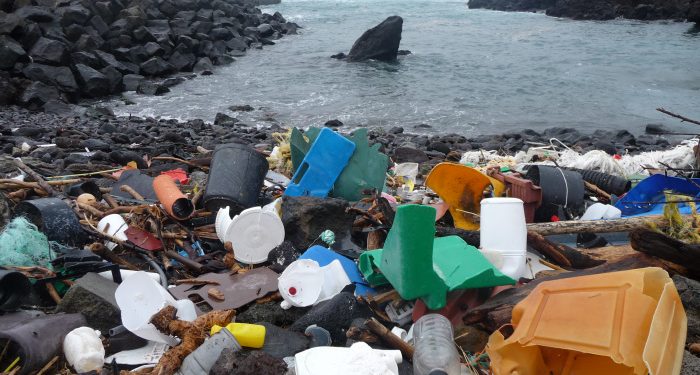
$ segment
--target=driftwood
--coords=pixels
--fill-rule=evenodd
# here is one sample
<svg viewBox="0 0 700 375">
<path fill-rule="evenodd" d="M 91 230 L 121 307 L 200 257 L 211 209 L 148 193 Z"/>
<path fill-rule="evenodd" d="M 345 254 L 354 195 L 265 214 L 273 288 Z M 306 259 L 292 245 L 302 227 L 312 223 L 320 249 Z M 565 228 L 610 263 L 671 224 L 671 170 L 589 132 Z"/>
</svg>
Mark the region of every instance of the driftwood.
<svg viewBox="0 0 700 375">
<path fill-rule="evenodd" d="M 505 324 L 509 324 L 511 320 L 512 310 L 514 306 L 529 295 L 536 286 L 545 281 L 611 272 L 627 270 L 648 267 L 659 267 L 666 268 L 664 264 L 655 258 L 642 254 L 633 254 L 619 259 L 613 262 L 608 262 L 599 266 L 583 270 L 578 270 L 570 272 L 560 272 L 534 280 L 521 287 L 508 289 L 499 293 L 485 302 L 485 303 L 469 310 L 463 319 L 465 325 L 476 324 L 482 324 L 489 331 L 494 331 Z"/>
<path fill-rule="evenodd" d="M 636 250 L 671 262 L 682 266 L 686 268 L 692 273 L 696 275 L 700 275 L 700 245 L 688 244 L 668 236 L 662 233 L 646 229 L 639 229 L 630 233 L 630 242 L 632 247 Z"/>
<path fill-rule="evenodd" d="M 408 343 L 402 340 L 401 338 L 394 334 L 382 324 L 374 318 L 370 318 L 364 323 L 371 331 L 382 339 L 385 343 L 393 348 L 400 350 L 404 358 L 411 361 L 414 353 L 414 348 Z"/>
<path fill-rule="evenodd" d="M 559 234 L 592 233 L 603 233 L 626 232 L 641 228 L 646 228 L 651 223 L 661 227 L 666 225 L 667 220 L 661 215 L 649 215 L 651 216 L 606 220 L 576 221 L 565 221 L 545 223 L 537 223 L 527 224 L 527 231 L 534 232 L 544 236 Z"/>
<path fill-rule="evenodd" d="M 583 269 L 597 266 L 606 262 L 603 260 L 597 260 L 578 250 L 565 245 L 554 243 L 550 241 L 540 234 L 528 231 L 527 244 L 542 254 L 551 259 L 553 263 L 565 268 Z"/>
</svg>

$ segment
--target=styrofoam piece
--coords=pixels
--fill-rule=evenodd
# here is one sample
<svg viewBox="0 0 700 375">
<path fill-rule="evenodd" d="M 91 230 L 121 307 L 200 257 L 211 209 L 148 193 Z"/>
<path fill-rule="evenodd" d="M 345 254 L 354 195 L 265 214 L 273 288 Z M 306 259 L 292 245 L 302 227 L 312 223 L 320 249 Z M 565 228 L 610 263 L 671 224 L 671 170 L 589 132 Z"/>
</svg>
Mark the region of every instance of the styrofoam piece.
<svg viewBox="0 0 700 375">
<path fill-rule="evenodd" d="M 486 198 L 481 201 L 481 216 L 480 229 L 481 253 L 504 274 L 516 280 L 525 275 L 526 265 L 527 233 L 523 201 L 516 198 Z"/>
<path fill-rule="evenodd" d="M 281 244 L 284 240 L 285 234 L 284 226 L 281 219 L 276 213 L 264 210 L 260 207 L 252 207 L 243 211 L 233 219 L 226 230 L 223 242 L 231 242 L 233 246 L 235 259 L 246 264 L 258 264 L 267 261 L 268 257 L 270 251 Z"/>
<path fill-rule="evenodd" d="M 284 300 L 281 304 L 283 309 L 289 309 L 291 306 L 302 307 L 310 306 L 329 299 L 338 294 L 343 288 L 351 283 L 349 278 L 341 265 L 340 261 L 335 260 L 323 267 L 319 266 L 318 262 L 310 259 L 300 259 L 291 263 L 280 276 L 278 280 L 278 288 Z"/>
<path fill-rule="evenodd" d="M 397 350 L 381 350 L 373 349 L 363 341 L 354 344 L 349 348 L 324 346 L 308 349 L 295 355 L 295 375 L 324 375 L 328 374 L 343 375 L 399 375 L 398 364 L 402 362 L 401 352 Z"/>
<path fill-rule="evenodd" d="M 140 348 L 118 352 L 106 358 L 104 362 L 110 363 L 114 360 L 117 364 L 134 366 L 139 365 L 148 365 L 152 366 L 158 363 L 158 362 L 162 356 L 169 348 L 168 344 L 158 343 L 153 341 L 149 341 L 148 344 Z"/>
<path fill-rule="evenodd" d="M 134 274 L 138 272 L 142 272 L 146 274 L 156 282 L 160 283 L 160 275 L 156 273 L 150 272 L 139 271 L 120 269 L 119 271 L 122 277 L 122 280 L 129 277 Z M 112 271 L 105 271 L 98 273 L 98 275 L 109 280 L 114 281 L 113 278 Z"/>
<path fill-rule="evenodd" d="M 230 216 L 230 207 L 226 205 L 226 207 L 219 209 L 216 216 L 215 223 L 215 231 L 217 236 L 220 241 L 224 242 L 224 236 L 227 229 L 233 220 Z"/>
<path fill-rule="evenodd" d="M 620 218 L 622 214 L 621 210 L 613 206 L 600 203 L 595 203 L 588 208 L 579 220 L 598 220 L 602 219 L 607 220 Z"/>
<path fill-rule="evenodd" d="M 109 234 L 111 236 L 123 241 L 125 241 L 128 239 L 125 232 L 128 226 L 122 216 L 118 214 L 112 214 L 104 217 L 99 221 L 97 225 L 97 229 L 101 232 Z M 105 245 L 112 251 L 117 245 L 116 243 L 109 241 L 105 241 Z"/>
<path fill-rule="evenodd" d="M 63 349 L 67 362 L 79 373 L 86 373 L 92 371 L 101 371 L 104 364 L 105 349 L 100 338 L 100 332 L 88 327 L 80 327 L 73 330 L 67 334 L 63 341 Z"/>
<path fill-rule="evenodd" d="M 122 325 L 136 335 L 147 340 L 163 343 L 173 346 L 179 342 L 176 338 L 161 333 L 150 321 L 151 317 L 167 305 L 171 305 L 177 307 L 177 317 L 181 320 L 192 321 L 197 317 L 194 303 L 189 300 L 175 300 L 170 293 L 144 272 L 136 272 L 121 283 L 115 293 L 115 299 L 121 311 Z"/>
</svg>

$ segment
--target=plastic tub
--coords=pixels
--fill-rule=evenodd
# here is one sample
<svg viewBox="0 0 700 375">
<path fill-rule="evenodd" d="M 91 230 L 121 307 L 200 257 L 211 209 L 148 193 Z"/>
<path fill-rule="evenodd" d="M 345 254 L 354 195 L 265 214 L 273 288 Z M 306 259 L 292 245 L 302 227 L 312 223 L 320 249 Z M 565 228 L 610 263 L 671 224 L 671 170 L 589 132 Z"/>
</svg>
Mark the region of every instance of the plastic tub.
<svg viewBox="0 0 700 375">
<path fill-rule="evenodd" d="M 256 204 L 269 166 L 265 157 L 247 145 L 233 143 L 217 146 L 213 154 L 207 185 L 202 200 L 204 205 L 208 211 L 214 212 L 223 207 L 230 206 L 233 212 L 237 213 Z"/>
<path fill-rule="evenodd" d="M 258 264 L 267 261 L 270 251 L 281 244 L 284 240 L 285 236 L 285 230 L 281 219 L 275 212 L 265 211 L 258 207 L 253 207 L 245 210 L 231 220 L 224 233 L 223 242 L 231 242 L 234 250 L 234 256 L 236 260 L 248 264 Z M 227 221 L 224 216 L 220 222 L 221 230 L 225 226 Z"/>
<path fill-rule="evenodd" d="M 485 257 L 504 274 L 516 280 L 525 275 L 526 267 L 527 231 L 523 205 L 523 201 L 516 198 L 486 198 L 481 201 L 481 223 L 480 232 L 481 250 Z"/>
</svg>

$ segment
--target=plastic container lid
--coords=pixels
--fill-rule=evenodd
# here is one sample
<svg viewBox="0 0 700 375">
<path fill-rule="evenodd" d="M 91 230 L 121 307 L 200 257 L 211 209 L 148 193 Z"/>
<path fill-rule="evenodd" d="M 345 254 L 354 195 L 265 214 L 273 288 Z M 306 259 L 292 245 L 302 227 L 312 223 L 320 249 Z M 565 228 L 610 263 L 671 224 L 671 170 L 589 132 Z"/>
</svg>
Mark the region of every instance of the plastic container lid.
<svg viewBox="0 0 700 375">
<path fill-rule="evenodd" d="M 234 218 L 226 230 L 224 237 L 224 242 L 231 242 L 233 246 L 235 259 L 246 264 L 258 264 L 267 261 L 270 251 L 281 244 L 284 240 L 285 236 L 284 226 L 279 216 L 275 213 L 263 210 L 259 207 L 253 207 L 243 211 Z"/>
<path fill-rule="evenodd" d="M 219 240 L 224 242 L 224 236 L 229 225 L 231 224 L 232 220 L 230 216 L 230 206 L 226 206 L 226 207 L 219 209 L 216 216 L 215 223 L 215 231 Z"/>
</svg>

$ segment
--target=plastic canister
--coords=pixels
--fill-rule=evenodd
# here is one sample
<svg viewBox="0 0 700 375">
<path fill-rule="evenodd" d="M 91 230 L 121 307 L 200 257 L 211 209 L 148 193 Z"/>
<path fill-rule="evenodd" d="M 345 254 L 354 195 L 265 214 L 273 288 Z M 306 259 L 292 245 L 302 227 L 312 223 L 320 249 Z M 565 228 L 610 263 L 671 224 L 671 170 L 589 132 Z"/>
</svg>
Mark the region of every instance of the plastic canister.
<svg viewBox="0 0 700 375">
<path fill-rule="evenodd" d="M 98 222 L 97 227 L 99 231 L 107 234 L 120 240 L 125 241 L 128 239 L 126 233 L 125 233 L 128 226 L 122 216 L 118 214 L 111 214 L 104 217 Z M 110 241 L 106 241 L 105 244 L 111 251 L 118 245 L 115 243 Z"/>
<path fill-rule="evenodd" d="M 63 349 L 67 362 L 79 373 L 84 373 L 92 371 L 101 371 L 104 364 L 105 349 L 100 338 L 100 332 L 88 327 L 78 327 L 67 334 L 63 342 Z"/>
<path fill-rule="evenodd" d="M 516 280 L 524 276 L 526 269 L 527 231 L 524 210 L 523 201 L 516 198 L 486 198 L 481 201 L 481 222 L 480 231 L 481 251 L 488 260 L 504 274 Z"/>
<path fill-rule="evenodd" d="M 281 304 L 282 309 L 287 309 L 292 306 L 303 307 L 314 305 L 319 302 L 324 301 L 331 298 L 342 291 L 343 287 L 351 283 L 339 260 L 335 260 L 323 267 L 319 266 L 318 262 L 308 259 L 300 259 L 291 263 L 280 276 L 278 280 L 278 288 L 284 300 Z"/>
<path fill-rule="evenodd" d="M 261 348 L 264 346 L 266 330 L 265 326 L 256 324 L 238 323 L 231 323 L 224 327 L 214 325 L 211 329 L 210 335 L 213 335 L 222 330 L 228 330 L 235 337 L 237 342 L 243 347 L 256 348 L 256 349 Z"/>
<path fill-rule="evenodd" d="M 459 375 L 461 371 L 460 366 L 459 356 L 455 346 L 451 322 L 445 317 L 439 314 L 427 314 L 419 319 L 415 324 L 413 328 L 413 339 L 415 350 L 413 358 L 413 371 L 415 375 Z"/>
<path fill-rule="evenodd" d="M 167 305 L 171 305 L 177 307 L 177 317 L 182 320 L 193 321 L 196 317 L 196 310 L 193 302 L 189 300 L 176 300 L 160 285 L 144 272 L 137 272 L 127 278 L 120 284 L 115 293 L 115 299 L 121 311 L 122 324 L 131 332 L 144 339 L 167 344 L 173 346 L 177 344 L 177 339 L 162 333 L 150 322 L 151 317 Z"/>
<path fill-rule="evenodd" d="M 224 348 L 232 348 L 237 352 L 241 347 L 234 336 L 227 330 L 221 330 L 221 332 L 213 335 L 184 359 L 176 375 L 193 375 L 208 374 L 220 356 Z"/>
</svg>

